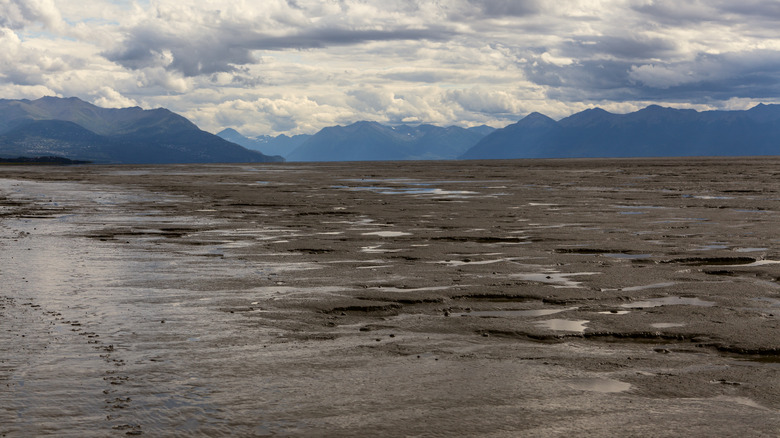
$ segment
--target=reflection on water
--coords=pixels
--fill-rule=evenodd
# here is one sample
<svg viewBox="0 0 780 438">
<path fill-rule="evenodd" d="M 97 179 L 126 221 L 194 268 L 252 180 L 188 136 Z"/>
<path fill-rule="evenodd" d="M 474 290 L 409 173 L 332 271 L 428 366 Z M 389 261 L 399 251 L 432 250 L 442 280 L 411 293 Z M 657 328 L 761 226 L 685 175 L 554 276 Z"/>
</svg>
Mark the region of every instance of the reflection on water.
<svg viewBox="0 0 780 438">
<path fill-rule="evenodd" d="M 375 232 L 370 232 L 362 233 L 362 235 L 372 236 L 387 237 L 396 237 L 407 236 L 412 235 L 412 233 L 396 231 L 377 231 Z"/>
<path fill-rule="evenodd" d="M 479 192 L 458 190 L 447 190 L 439 188 L 421 187 L 395 187 L 373 186 L 362 186 L 358 187 L 344 186 L 332 186 L 336 189 L 345 189 L 351 191 L 370 191 L 378 194 L 393 195 L 426 195 L 434 197 L 438 196 L 449 197 L 472 197 L 480 194 Z M 418 183 L 415 185 L 428 185 L 431 183 Z"/>
<path fill-rule="evenodd" d="M 561 331 L 565 331 L 584 332 L 587 327 L 584 325 L 590 322 L 587 320 L 576 320 L 554 319 L 539 321 L 535 322 L 536 324 L 552 330 Z"/>
<path fill-rule="evenodd" d="M 0 332 L 0 384 L 0 436 L 106 436 L 113 433 L 161 436 L 169 433 L 223 435 L 238 431 L 247 436 L 262 430 L 267 434 L 285 434 L 300 428 L 305 421 L 266 420 L 268 405 L 256 400 L 268 399 L 279 406 L 283 401 L 272 383 L 254 378 L 262 371 L 254 364 L 263 363 L 258 350 L 245 348 L 268 331 L 258 328 L 246 333 L 233 323 L 233 312 L 215 310 L 240 305 L 246 309 L 259 298 L 292 297 L 307 290 L 279 287 L 237 290 L 230 287 L 234 278 L 265 280 L 287 267 L 279 261 L 246 263 L 206 255 L 211 251 L 245 247 L 219 242 L 196 251 L 159 251 L 156 243 L 170 245 L 163 239 L 134 238 L 120 244 L 82 237 L 109 224 L 134 227 L 175 222 L 196 224 L 197 218 L 123 215 L 107 209 L 137 195 L 130 193 L 106 192 L 104 188 L 17 182 L 17 191 L 33 197 L 73 200 L 83 204 L 86 211 L 57 218 L 3 218 L 0 228 L 3 307 L 16 321 Z M 321 288 L 307 292 L 329 293 L 330 289 Z M 0 189 L 8 193 L 5 180 L 0 180 Z M 100 214 L 99 220 L 89 219 L 91 214 Z M 229 361 L 225 355 L 225 347 L 230 347 Z M 219 406 L 233 406 L 229 412 Z"/>
</svg>

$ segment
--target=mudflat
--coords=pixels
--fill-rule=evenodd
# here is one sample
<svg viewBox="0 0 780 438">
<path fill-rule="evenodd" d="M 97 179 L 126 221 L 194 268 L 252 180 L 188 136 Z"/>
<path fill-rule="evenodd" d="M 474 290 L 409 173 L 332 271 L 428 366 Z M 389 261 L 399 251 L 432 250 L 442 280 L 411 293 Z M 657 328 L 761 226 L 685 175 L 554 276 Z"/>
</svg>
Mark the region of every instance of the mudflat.
<svg viewBox="0 0 780 438">
<path fill-rule="evenodd" d="M 780 158 L 690 159 L 484 161 L 146 166 L 0 167 L 0 436 L 111 436 L 264 436 L 778 436 L 780 426 Z"/>
</svg>

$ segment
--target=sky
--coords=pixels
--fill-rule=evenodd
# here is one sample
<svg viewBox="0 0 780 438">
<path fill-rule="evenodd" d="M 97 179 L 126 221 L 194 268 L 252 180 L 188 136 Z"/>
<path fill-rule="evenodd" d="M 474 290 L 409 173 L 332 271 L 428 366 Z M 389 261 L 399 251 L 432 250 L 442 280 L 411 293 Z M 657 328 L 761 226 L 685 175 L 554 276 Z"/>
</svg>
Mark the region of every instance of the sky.
<svg viewBox="0 0 780 438">
<path fill-rule="evenodd" d="M 780 103 L 780 2 L 763 0 L 441 0 L 0 0 L 0 99 L 36 99 L 43 96 L 77 97 L 103 107 L 169 108 L 212 133 L 230 127 L 246 135 L 312 134 L 324 127 L 369 120 L 389 123 L 502 127 L 536 111 L 558 119 L 595 106 L 617 113 L 633 112 L 650 104 L 693 109 L 747 109 L 758 103 Z"/>
</svg>

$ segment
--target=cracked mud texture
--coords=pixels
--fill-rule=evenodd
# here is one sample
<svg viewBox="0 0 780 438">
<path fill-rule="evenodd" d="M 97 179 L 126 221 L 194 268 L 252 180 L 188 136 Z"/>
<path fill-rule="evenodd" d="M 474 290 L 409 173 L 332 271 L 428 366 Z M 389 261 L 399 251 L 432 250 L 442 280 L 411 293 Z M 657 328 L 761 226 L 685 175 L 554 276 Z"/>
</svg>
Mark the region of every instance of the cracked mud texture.
<svg viewBox="0 0 780 438">
<path fill-rule="evenodd" d="M 780 159 L 725 159 L 507 161 L 150 166 L 0 167 L 0 436 L 230 436 L 564 436 L 778 436 L 780 423 Z"/>
</svg>

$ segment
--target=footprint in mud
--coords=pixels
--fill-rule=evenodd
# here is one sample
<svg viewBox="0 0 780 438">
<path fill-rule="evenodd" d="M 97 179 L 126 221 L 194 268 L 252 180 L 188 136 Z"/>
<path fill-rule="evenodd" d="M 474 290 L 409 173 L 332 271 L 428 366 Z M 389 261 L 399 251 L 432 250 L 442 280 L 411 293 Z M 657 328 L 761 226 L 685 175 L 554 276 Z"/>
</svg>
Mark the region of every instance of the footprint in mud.
<svg viewBox="0 0 780 438">
<path fill-rule="evenodd" d="M 125 383 L 125 382 L 129 380 L 129 377 L 125 376 L 114 376 L 110 375 L 105 377 L 102 379 L 113 385 L 121 385 Z M 111 374 L 111 372 L 110 371 L 105 374 Z"/>
<path fill-rule="evenodd" d="M 118 357 L 119 353 L 114 344 L 105 344 L 100 338 L 100 334 L 91 330 L 91 325 L 76 319 L 67 319 L 58 311 L 44 309 L 39 305 L 31 301 L 22 304 L 33 310 L 39 310 L 44 318 L 50 319 L 50 324 L 65 329 L 78 335 L 80 340 L 84 341 L 98 351 L 98 357 L 104 361 L 107 367 L 103 379 L 109 387 L 102 391 L 105 396 L 110 396 L 105 399 L 105 408 L 108 412 L 107 421 L 114 421 L 122 416 L 115 413 L 129 408 L 132 401 L 131 397 L 122 393 L 122 386 L 131 379 L 125 375 L 117 374 L 117 370 L 126 365 L 125 360 Z M 116 430 L 123 430 L 128 435 L 142 435 L 141 425 L 135 424 L 120 424 L 112 427 Z"/>
<path fill-rule="evenodd" d="M 117 425 L 112 427 L 112 429 L 122 431 L 126 431 L 126 435 L 140 435 L 142 434 L 141 427 L 140 425 L 122 424 L 121 425 Z"/>
</svg>

